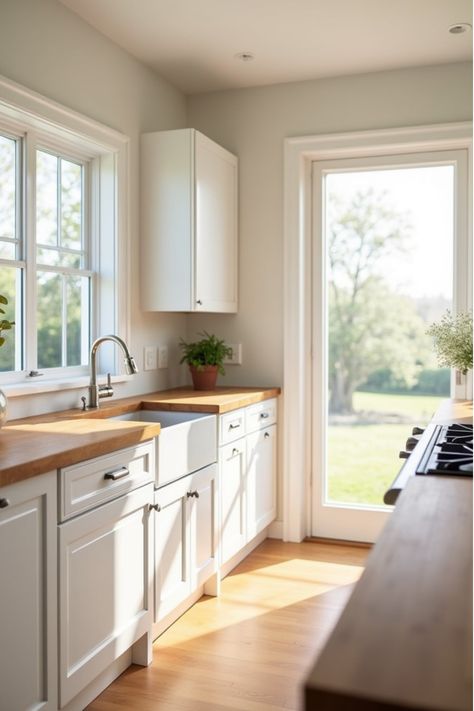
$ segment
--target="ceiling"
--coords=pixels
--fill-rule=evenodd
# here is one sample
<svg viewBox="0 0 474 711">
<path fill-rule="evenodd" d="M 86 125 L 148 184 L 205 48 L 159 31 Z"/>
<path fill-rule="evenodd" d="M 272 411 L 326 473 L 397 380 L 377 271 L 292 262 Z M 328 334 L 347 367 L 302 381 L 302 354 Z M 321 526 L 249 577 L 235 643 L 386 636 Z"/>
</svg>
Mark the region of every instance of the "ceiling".
<svg viewBox="0 0 474 711">
<path fill-rule="evenodd" d="M 296 81 L 325 77 L 468 60 L 472 58 L 472 32 L 456 35 L 447 32 L 450 25 L 462 22 L 472 23 L 472 0 L 60 0 L 64 4 L 94 27 L 187 94 L 209 91 Z M 243 62 L 234 56 L 243 52 L 255 54 L 252 61 Z"/>
</svg>

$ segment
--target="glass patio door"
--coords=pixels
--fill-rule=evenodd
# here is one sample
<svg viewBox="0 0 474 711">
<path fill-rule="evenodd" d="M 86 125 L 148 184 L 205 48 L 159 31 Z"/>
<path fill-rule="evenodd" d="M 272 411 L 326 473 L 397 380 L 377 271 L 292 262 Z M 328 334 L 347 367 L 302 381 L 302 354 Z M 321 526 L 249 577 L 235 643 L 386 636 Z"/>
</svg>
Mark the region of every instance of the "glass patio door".
<svg viewBox="0 0 474 711">
<path fill-rule="evenodd" d="M 468 260 L 463 217 L 467 212 L 467 164 L 465 151 L 453 151 L 313 163 L 314 210 L 313 319 L 313 470 L 312 533 L 316 536 L 373 542 L 392 511 L 383 504 L 383 495 L 403 463 L 398 457 L 413 427 L 426 425 L 443 398 L 451 396 L 451 371 L 438 368 L 427 327 L 449 309 L 466 309 Z"/>
</svg>

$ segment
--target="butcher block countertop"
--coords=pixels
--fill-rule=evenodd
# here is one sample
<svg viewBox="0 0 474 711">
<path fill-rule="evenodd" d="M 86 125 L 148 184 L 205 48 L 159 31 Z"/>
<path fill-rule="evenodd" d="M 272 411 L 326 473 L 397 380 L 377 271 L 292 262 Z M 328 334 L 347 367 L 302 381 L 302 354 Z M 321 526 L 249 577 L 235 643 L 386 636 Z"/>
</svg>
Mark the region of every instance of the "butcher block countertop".
<svg viewBox="0 0 474 711">
<path fill-rule="evenodd" d="M 369 557 L 366 569 L 326 645 L 307 678 L 305 690 L 305 711 L 379 711 L 384 710 L 469 711 L 472 704 L 472 478 L 437 476 L 412 476 L 401 493 L 394 511 Z M 472 403 L 445 402 L 432 421 L 441 424 L 456 419 L 462 422 L 472 421 Z"/>
<path fill-rule="evenodd" d="M 181 388 L 121 399 L 102 401 L 98 410 L 84 411 L 76 409 L 11 421 L 0 431 L 0 487 L 87 459 L 95 457 L 151 439 L 160 433 L 160 424 L 132 421 L 111 421 L 106 418 L 141 409 L 205 412 L 219 414 L 275 397 L 281 392 L 279 388 L 228 388 L 197 392 L 189 388 Z"/>
</svg>

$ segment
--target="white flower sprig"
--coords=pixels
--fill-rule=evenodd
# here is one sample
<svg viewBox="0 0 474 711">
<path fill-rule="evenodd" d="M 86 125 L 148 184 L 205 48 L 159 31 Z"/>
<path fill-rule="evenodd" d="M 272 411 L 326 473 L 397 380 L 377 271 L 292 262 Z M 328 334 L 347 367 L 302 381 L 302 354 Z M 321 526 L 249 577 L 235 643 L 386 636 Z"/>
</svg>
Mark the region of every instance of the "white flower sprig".
<svg viewBox="0 0 474 711">
<path fill-rule="evenodd" d="M 473 367 L 473 322 L 472 313 L 460 313 L 454 316 L 448 310 L 444 315 L 439 322 L 433 324 L 427 329 L 426 333 L 433 337 L 439 365 L 443 367 L 455 368 L 459 370 L 464 374 Z"/>
</svg>

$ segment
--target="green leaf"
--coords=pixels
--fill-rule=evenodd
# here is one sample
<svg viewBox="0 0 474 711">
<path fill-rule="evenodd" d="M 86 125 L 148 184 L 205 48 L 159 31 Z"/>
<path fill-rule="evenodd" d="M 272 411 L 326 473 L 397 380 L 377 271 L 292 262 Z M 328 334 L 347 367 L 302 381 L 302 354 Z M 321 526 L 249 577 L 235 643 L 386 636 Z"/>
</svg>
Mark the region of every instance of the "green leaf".
<svg viewBox="0 0 474 711">
<path fill-rule="evenodd" d="M 0 303 L 5 304 L 5 305 L 8 304 L 8 299 L 4 296 L 1 293 L 0 295 Z"/>
</svg>

